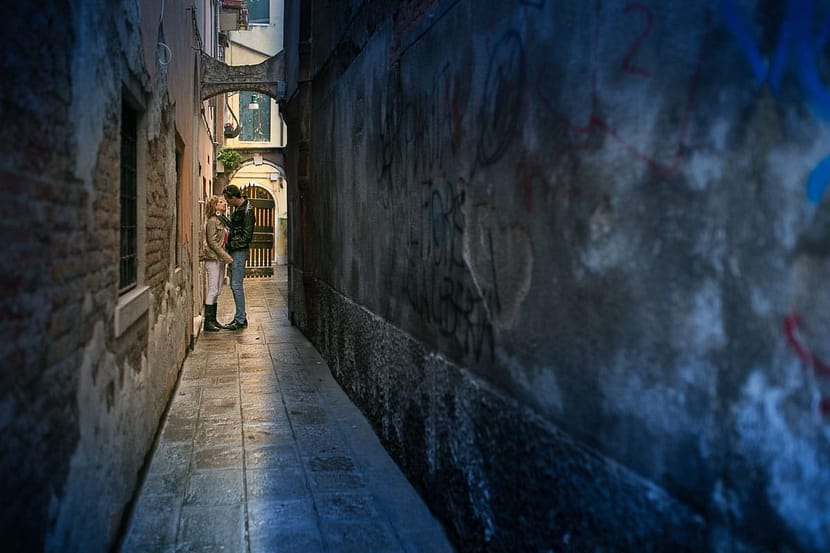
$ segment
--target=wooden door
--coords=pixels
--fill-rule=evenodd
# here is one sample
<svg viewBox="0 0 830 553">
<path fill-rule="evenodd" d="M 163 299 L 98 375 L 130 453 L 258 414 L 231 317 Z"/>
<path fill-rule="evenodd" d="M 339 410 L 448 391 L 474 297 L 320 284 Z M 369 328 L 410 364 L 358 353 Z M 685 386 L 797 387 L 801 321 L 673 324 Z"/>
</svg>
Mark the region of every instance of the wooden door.
<svg viewBox="0 0 830 553">
<path fill-rule="evenodd" d="M 256 219 L 252 241 L 250 245 L 249 258 L 246 264 L 245 277 L 273 277 L 275 203 L 268 191 L 258 186 L 250 185 L 242 189 L 243 194 L 247 196 L 253 208 Z"/>
</svg>

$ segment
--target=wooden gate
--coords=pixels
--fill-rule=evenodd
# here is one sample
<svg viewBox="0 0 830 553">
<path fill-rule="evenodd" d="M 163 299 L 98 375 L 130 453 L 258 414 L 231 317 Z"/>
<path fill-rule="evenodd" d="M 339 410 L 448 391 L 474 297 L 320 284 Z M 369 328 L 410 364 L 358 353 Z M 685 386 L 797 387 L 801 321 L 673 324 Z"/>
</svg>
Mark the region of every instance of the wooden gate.
<svg viewBox="0 0 830 553">
<path fill-rule="evenodd" d="M 249 258 L 246 264 L 245 277 L 273 277 L 274 240 L 275 202 L 267 190 L 254 185 L 249 185 L 241 189 L 243 194 L 247 196 L 253 208 L 256 219 L 252 241 L 250 245 Z"/>
</svg>

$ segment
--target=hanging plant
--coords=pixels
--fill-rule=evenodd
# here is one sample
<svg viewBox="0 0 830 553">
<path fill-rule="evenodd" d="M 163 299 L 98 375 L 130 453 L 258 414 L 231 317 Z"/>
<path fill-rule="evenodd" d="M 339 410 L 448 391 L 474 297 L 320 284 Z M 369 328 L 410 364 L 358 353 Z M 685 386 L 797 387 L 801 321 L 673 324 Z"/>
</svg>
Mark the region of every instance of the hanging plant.
<svg viewBox="0 0 830 553">
<path fill-rule="evenodd" d="M 236 125 L 232 122 L 226 122 L 224 125 L 224 136 L 227 138 L 236 138 L 240 134 L 241 130 L 241 125 Z"/>
<path fill-rule="evenodd" d="M 222 162 L 226 173 L 231 173 L 237 169 L 242 163 L 243 159 L 239 152 L 228 148 L 226 148 L 219 151 L 217 155 L 217 160 Z"/>
</svg>

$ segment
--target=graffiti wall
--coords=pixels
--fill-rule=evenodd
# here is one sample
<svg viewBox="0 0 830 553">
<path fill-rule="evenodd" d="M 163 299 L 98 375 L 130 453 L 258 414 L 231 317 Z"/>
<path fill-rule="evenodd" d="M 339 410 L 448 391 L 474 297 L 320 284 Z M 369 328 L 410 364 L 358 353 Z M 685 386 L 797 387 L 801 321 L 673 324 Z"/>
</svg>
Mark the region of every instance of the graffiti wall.
<svg viewBox="0 0 830 553">
<path fill-rule="evenodd" d="M 313 174 L 313 261 L 316 296 L 306 330 L 322 348 L 339 379 L 372 419 L 384 440 L 459 541 L 497 550 L 518 540 L 531 549 L 579 550 L 616 544 L 629 550 L 731 550 L 830 550 L 830 495 L 830 421 L 830 193 L 830 2 L 819 0 L 559 1 L 521 0 L 484 4 L 458 0 L 369 3 L 349 8 L 349 18 L 316 48 L 313 107 L 309 116 Z M 622 522 L 618 534 L 598 536 L 591 528 Z M 515 488 L 518 475 L 532 483 Z M 662 543 L 668 528 L 677 537 Z"/>
</svg>

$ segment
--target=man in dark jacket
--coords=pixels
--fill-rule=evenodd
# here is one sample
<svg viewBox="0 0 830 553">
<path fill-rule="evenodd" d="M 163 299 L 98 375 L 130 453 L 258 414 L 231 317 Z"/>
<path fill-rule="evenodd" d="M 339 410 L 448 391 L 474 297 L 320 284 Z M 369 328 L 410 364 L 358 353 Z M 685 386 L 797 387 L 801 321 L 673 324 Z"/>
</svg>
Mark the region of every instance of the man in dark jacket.
<svg viewBox="0 0 830 553">
<path fill-rule="evenodd" d="M 228 204 L 234 208 L 232 216 L 226 248 L 233 260 L 230 266 L 230 287 L 233 293 L 236 311 L 232 322 L 225 327 L 231 330 L 237 330 L 247 327 L 247 321 L 243 283 L 245 267 L 249 254 L 249 247 L 254 233 L 255 217 L 252 205 L 236 185 L 229 184 L 223 190 L 223 194 Z"/>
</svg>

